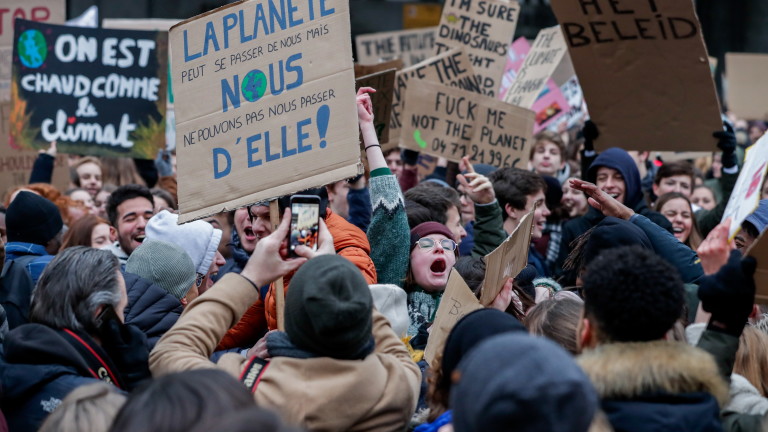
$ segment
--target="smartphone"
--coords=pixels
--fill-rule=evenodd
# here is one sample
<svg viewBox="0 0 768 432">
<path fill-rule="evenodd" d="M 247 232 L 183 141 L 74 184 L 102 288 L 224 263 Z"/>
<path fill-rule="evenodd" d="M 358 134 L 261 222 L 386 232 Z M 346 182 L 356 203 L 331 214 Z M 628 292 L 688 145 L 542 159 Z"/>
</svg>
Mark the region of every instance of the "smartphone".
<svg viewBox="0 0 768 432">
<path fill-rule="evenodd" d="M 317 250 L 317 243 L 319 226 L 320 210 L 320 197 L 316 195 L 293 195 L 290 200 L 291 212 L 291 221 L 289 235 L 289 243 L 288 252 L 291 257 L 298 257 L 295 253 L 295 248 L 300 245 L 306 246 L 313 250 Z"/>
<path fill-rule="evenodd" d="M 111 305 L 105 305 L 100 313 L 96 316 L 95 321 L 96 326 L 100 333 L 103 332 L 104 327 L 112 320 L 114 320 L 121 324 L 121 322 L 114 309 Z"/>
</svg>

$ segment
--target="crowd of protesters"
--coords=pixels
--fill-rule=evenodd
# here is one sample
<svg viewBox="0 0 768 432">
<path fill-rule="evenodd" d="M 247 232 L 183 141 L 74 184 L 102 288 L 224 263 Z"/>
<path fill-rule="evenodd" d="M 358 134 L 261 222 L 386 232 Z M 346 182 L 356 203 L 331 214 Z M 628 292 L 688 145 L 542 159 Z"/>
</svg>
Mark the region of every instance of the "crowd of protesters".
<svg viewBox="0 0 768 432">
<path fill-rule="evenodd" d="M 711 156 L 695 160 L 661 160 L 652 152 L 627 151 L 617 146 L 596 152 L 600 132 L 592 122 L 535 136 L 528 166 L 516 168 L 440 161 L 431 173 L 420 172 L 418 152 L 383 148 L 376 138 L 369 88 L 361 88 L 356 99 L 366 167 L 366 175 L 301 192 L 321 197 L 317 249 L 298 245 L 295 258 L 287 257 L 291 196 L 276 199 L 283 221 L 272 225 L 269 201 L 178 225 L 174 155 L 162 151 L 155 161 L 69 156 L 71 179 L 66 192 L 51 185 L 56 145 L 38 155 L 27 185 L 5 191 L 0 223 L 3 256 L 0 292 L 0 431 L 407 431 L 753 431 L 768 427 L 768 309 L 755 301 L 755 259 L 743 254 L 768 226 L 768 183 L 762 186 L 760 206 L 744 221 L 736 238 L 729 241 L 730 220 L 720 223 L 748 149 L 767 126 L 724 117 L 724 130 L 713 131 Z M 455 270 L 479 299 L 484 288 L 499 292 L 489 305 L 462 317 L 448 335 L 443 348 L 429 363 L 424 354 L 450 276 Z M 527 267 L 500 287 L 486 287 L 486 257 L 525 222 L 532 224 Z"/>
</svg>

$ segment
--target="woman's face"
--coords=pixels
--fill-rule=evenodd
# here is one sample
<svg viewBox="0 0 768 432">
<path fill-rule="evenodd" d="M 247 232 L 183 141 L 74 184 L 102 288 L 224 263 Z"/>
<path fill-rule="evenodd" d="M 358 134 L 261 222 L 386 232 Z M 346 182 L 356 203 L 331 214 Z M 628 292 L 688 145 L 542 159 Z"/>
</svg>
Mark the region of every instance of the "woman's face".
<svg viewBox="0 0 768 432">
<path fill-rule="evenodd" d="M 696 205 L 706 210 L 710 210 L 714 208 L 717 204 L 713 193 L 709 188 L 705 187 L 700 187 L 693 190 L 691 197 L 691 202 Z"/>
<path fill-rule="evenodd" d="M 690 235 L 692 227 L 692 213 L 690 205 L 682 198 L 674 198 L 665 203 L 659 211 L 672 223 L 674 236 L 682 242 L 686 242 Z"/>
<path fill-rule="evenodd" d="M 588 204 L 586 195 L 582 192 L 571 188 L 566 181 L 562 188 L 563 194 L 561 201 L 561 203 L 568 212 L 570 218 L 585 215 L 588 209 Z"/>
<path fill-rule="evenodd" d="M 453 240 L 440 234 L 431 234 L 425 237 L 431 238 L 434 242 L 434 247 L 423 249 L 417 245 L 410 254 L 410 263 L 411 269 L 415 282 L 424 290 L 430 292 L 441 291 L 445 289 L 451 269 L 455 265 L 456 259 L 454 252 L 443 249 L 440 245 L 440 241 L 446 239 Z"/>
<path fill-rule="evenodd" d="M 91 236 L 91 247 L 99 249 L 110 244 L 114 241 L 114 237 L 108 224 L 100 223 L 93 228 Z"/>
</svg>

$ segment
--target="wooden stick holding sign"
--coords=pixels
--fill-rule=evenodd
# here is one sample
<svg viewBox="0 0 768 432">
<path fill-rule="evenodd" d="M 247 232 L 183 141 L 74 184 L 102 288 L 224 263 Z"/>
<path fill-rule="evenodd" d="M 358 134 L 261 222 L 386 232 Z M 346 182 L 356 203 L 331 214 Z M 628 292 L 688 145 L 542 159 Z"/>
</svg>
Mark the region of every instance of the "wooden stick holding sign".
<svg viewBox="0 0 768 432">
<path fill-rule="evenodd" d="M 284 323 L 285 319 L 284 309 L 285 307 L 285 295 L 283 278 L 281 277 L 274 282 L 276 290 L 276 309 L 278 330 L 284 331 L 285 327 Z M 277 200 L 272 200 L 269 205 L 270 213 L 270 224 L 273 232 L 276 230 L 280 223 L 280 212 L 278 202 Z"/>
<path fill-rule="evenodd" d="M 435 356 L 443 351 L 446 340 L 451 330 L 462 317 L 475 310 L 483 308 L 483 307 L 458 272 L 454 269 L 450 274 L 447 285 L 436 313 L 435 319 L 430 329 L 427 345 L 425 349 L 424 356 L 427 362 L 432 366 Z"/>
<path fill-rule="evenodd" d="M 485 256 L 486 267 L 485 278 L 482 285 L 480 303 L 485 306 L 490 305 L 502 289 L 506 280 L 517 275 L 526 267 L 534 220 L 533 214 L 535 210 L 535 206 L 532 211 L 525 215 L 515 230 L 502 244 L 489 254 Z"/>
</svg>

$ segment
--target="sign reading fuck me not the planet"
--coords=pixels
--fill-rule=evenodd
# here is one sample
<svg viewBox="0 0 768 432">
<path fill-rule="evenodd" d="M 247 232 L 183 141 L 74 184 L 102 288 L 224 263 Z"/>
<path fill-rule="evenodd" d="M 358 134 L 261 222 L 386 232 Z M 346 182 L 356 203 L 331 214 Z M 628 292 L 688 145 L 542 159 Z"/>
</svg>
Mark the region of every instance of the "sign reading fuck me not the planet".
<svg viewBox="0 0 768 432">
<path fill-rule="evenodd" d="M 12 80 L 11 84 L 10 145 L 24 148 L 47 148 L 52 141 L 57 141 L 59 152 L 89 155 L 122 156 L 152 160 L 164 145 L 167 72 L 167 38 L 166 33 L 69 27 L 16 19 L 14 34 Z"/>
</svg>

